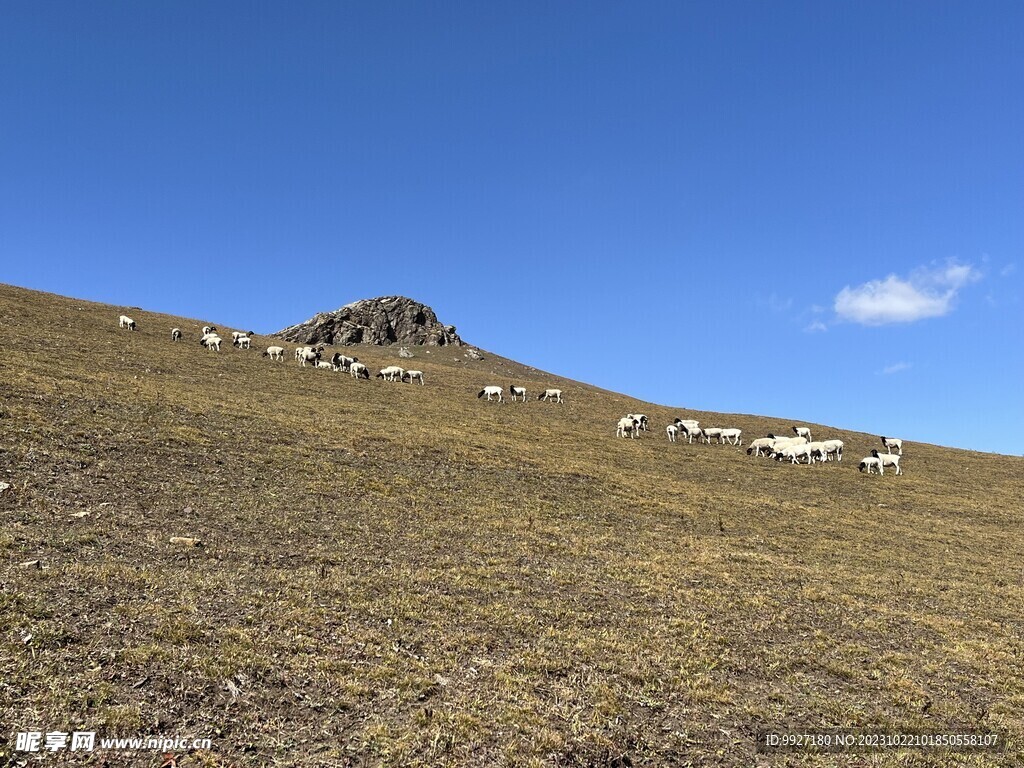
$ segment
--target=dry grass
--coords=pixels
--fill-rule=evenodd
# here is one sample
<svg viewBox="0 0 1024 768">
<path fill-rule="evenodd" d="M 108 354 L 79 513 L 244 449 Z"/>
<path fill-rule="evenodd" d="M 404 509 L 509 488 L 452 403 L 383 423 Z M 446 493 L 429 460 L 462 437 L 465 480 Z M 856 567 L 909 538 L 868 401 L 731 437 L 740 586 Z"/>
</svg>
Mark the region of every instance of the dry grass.
<svg viewBox="0 0 1024 768">
<path fill-rule="evenodd" d="M 661 429 L 677 412 L 553 377 L 492 356 L 474 363 L 453 350 L 417 351 L 428 386 L 388 384 L 271 362 L 254 352 L 205 353 L 194 340 L 200 323 L 133 310 L 140 332 L 118 332 L 115 308 L 0 286 L 0 479 L 14 486 L 0 496 L 0 763 L 13 759 L 13 734 L 21 729 L 95 730 L 106 736 L 166 733 L 213 738 L 213 751 L 186 755 L 181 766 L 506 765 L 1020 765 L 1024 759 L 1024 643 L 1022 639 L 1024 460 L 907 443 L 904 476 L 861 476 L 854 466 L 878 438 L 821 427 L 848 442 L 842 466 L 796 467 L 751 459 L 732 446 L 669 445 Z M 1010 734 L 1011 749 L 1003 755 L 757 755 L 752 735 L 762 726 L 998 729 Z M 487 404 L 474 396 L 483 384 L 515 381 L 534 391 L 553 384 L 566 390 L 566 404 Z M 658 426 L 640 441 L 614 439 L 616 418 L 640 409 Z M 743 427 L 748 436 L 790 426 L 761 418 L 687 412 L 703 421 Z M 156 765 L 155 754 L 96 754 L 79 764 Z M 355 353 L 372 366 L 397 362 L 396 350 L 360 347 Z M 187 329 L 188 342 L 170 343 L 173 325 Z M 170 543 L 172 536 L 197 537 L 200 548 Z"/>
</svg>

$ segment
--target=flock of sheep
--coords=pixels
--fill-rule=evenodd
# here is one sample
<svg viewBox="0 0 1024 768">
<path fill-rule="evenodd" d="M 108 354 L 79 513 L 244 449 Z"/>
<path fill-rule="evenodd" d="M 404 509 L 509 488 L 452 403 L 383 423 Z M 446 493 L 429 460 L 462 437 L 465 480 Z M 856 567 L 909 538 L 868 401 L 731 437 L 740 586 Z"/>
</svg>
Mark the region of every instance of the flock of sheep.
<svg viewBox="0 0 1024 768">
<path fill-rule="evenodd" d="M 842 462 L 844 442 L 837 439 L 813 441 L 809 427 L 793 426 L 794 437 L 771 435 L 753 440 L 747 448 L 747 454 L 758 457 L 763 456 L 796 464 L 835 461 Z M 713 441 L 739 446 L 743 444 L 742 430 L 737 428 L 701 427 L 697 420 L 677 418 L 665 428 L 668 440 L 674 443 L 681 434 L 692 444 L 695 439 L 708 445 Z M 330 360 L 323 360 L 324 345 L 297 347 L 294 353 L 295 360 L 304 366 L 347 372 L 355 379 L 370 379 L 369 369 L 356 358 L 335 353 Z M 883 475 L 886 467 L 894 468 L 897 475 L 903 474 L 900 464 L 903 440 L 882 436 L 881 441 L 886 452 L 881 454 L 876 448 L 859 463 L 859 471 Z M 618 421 L 616 432 L 617 437 L 636 439 L 642 431 L 649 431 L 649 418 L 643 414 L 628 414 Z M 381 369 L 375 377 L 388 381 L 419 381 L 421 385 L 425 384 L 423 372 L 392 365 Z M 219 352 L 222 340 L 214 326 L 204 326 L 199 343 L 208 350 Z M 241 349 L 250 350 L 254 332 L 232 332 L 232 345 Z M 477 397 L 504 402 L 503 387 L 490 385 L 480 390 Z M 537 400 L 564 403 L 561 389 L 545 389 L 540 394 Z M 286 350 L 281 346 L 269 346 L 262 356 L 283 362 Z M 512 401 L 526 401 L 526 387 L 508 386 Z M 138 330 L 135 321 L 126 315 L 120 315 L 118 327 L 132 331 Z M 172 328 L 171 341 L 183 340 L 181 328 Z"/>
<path fill-rule="evenodd" d="M 793 426 L 794 437 L 771 434 L 754 440 L 747 446 L 747 455 L 764 456 L 781 461 L 812 464 L 816 462 L 842 461 L 844 445 L 843 441 L 838 439 L 814 441 L 809 427 Z M 686 437 L 691 445 L 695 440 L 709 444 L 713 441 L 739 446 L 743 444 L 742 432 L 739 428 L 700 427 L 698 420 L 677 418 L 665 428 L 668 440 L 674 443 L 679 435 Z M 881 441 L 886 452 L 881 454 L 876 448 L 858 464 L 861 472 L 884 474 L 885 467 L 893 467 L 897 475 L 903 474 L 900 462 L 903 440 L 882 436 Z M 642 431 L 648 431 L 649 418 L 643 414 L 628 414 L 618 421 L 616 433 L 618 437 L 636 439 Z"/>
</svg>

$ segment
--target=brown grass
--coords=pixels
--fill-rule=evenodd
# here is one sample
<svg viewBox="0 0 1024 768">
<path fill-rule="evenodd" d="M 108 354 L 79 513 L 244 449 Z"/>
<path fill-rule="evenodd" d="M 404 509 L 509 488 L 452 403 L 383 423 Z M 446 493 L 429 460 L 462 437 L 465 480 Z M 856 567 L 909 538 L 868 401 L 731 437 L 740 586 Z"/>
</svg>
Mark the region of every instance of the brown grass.
<svg viewBox="0 0 1024 768">
<path fill-rule="evenodd" d="M 104 736 L 164 733 L 213 738 L 213 750 L 185 755 L 180 766 L 511 765 L 1019 765 L 1024 761 L 1023 460 L 907 443 L 904 477 L 860 475 L 855 465 L 878 438 L 825 427 L 814 430 L 847 441 L 843 465 L 791 466 L 748 458 L 741 448 L 667 443 L 662 426 L 681 413 L 538 372 L 492 355 L 472 362 L 453 349 L 416 350 L 427 387 L 359 381 L 231 349 L 209 354 L 196 344 L 199 322 L 133 310 L 139 333 L 117 330 L 119 309 L 0 285 L 0 479 L 14 486 L 0 496 L 0 763 L 26 757 L 13 751 L 15 731 L 94 729 Z M 1011 739 L 1006 754 L 757 755 L 753 736 L 760 727 L 1001 730 Z M 474 396 L 485 383 L 563 387 L 567 403 L 487 404 Z M 686 412 L 704 422 L 740 426 L 748 437 L 788 429 L 790 424 L 749 416 Z M 638 442 L 613 438 L 617 417 L 639 409 L 651 416 L 654 429 Z M 158 754 L 95 753 L 78 764 L 159 765 Z M 355 353 L 373 367 L 398 362 L 395 349 L 359 348 Z M 172 345 L 169 329 L 185 328 L 187 341 Z M 173 536 L 199 538 L 197 548 L 169 542 Z"/>
</svg>

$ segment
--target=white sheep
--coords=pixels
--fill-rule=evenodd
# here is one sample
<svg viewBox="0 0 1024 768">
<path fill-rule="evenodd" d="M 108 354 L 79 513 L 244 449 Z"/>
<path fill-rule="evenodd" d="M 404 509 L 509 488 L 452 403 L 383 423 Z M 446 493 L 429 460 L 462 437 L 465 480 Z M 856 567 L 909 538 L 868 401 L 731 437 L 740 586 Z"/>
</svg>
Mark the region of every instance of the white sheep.
<svg viewBox="0 0 1024 768">
<path fill-rule="evenodd" d="M 516 401 L 517 397 L 521 397 L 523 402 L 526 402 L 527 392 L 526 387 L 518 387 L 511 384 L 508 389 L 514 403 Z"/>
<path fill-rule="evenodd" d="M 720 438 L 734 445 L 742 445 L 742 430 L 737 428 L 726 428 L 721 431 Z"/>
<path fill-rule="evenodd" d="M 245 332 L 240 332 L 236 331 L 232 333 L 233 346 L 240 337 L 250 337 L 255 336 L 255 332 L 251 331 Z"/>
<path fill-rule="evenodd" d="M 699 421 L 695 420 L 685 420 L 676 418 L 674 423 L 687 437 L 690 444 L 695 438 L 700 439 L 703 433 L 699 427 Z"/>
<path fill-rule="evenodd" d="M 216 333 L 212 333 L 208 334 L 205 334 L 200 341 L 200 344 L 205 347 L 209 351 L 214 351 L 219 352 L 222 339 Z"/>
<path fill-rule="evenodd" d="M 119 318 L 119 328 L 123 329 L 127 329 L 130 331 L 136 331 L 136 322 L 131 318 L 125 315 L 121 315 Z"/>
<path fill-rule="evenodd" d="M 284 359 L 285 348 L 280 346 L 269 346 L 263 354 L 263 357 L 269 357 L 273 360 L 283 361 Z"/>
<path fill-rule="evenodd" d="M 880 474 L 884 474 L 882 466 L 881 460 L 873 456 L 869 456 L 862 459 L 859 465 L 859 471 L 863 472 L 866 470 L 868 474 L 872 474 L 874 469 Z"/>
<path fill-rule="evenodd" d="M 792 429 L 796 436 L 806 438 L 807 442 L 812 442 L 811 431 L 809 427 L 803 427 L 793 426 Z"/>
<path fill-rule="evenodd" d="M 813 457 L 811 451 L 811 445 L 808 443 L 790 445 L 784 448 L 778 453 L 777 458 L 780 461 L 788 458 L 794 464 L 799 463 L 800 459 L 806 458 L 809 463 L 813 463 Z"/>
<path fill-rule="evenodd" d="M 831 439 L 823 442 L 826 450 L 825 459 L 828 460 L 833 456 L 835 457 L 837 462 L 841 462 L 843 453 L 844 445 L 843 441 L 838 439 Z"/>
<path fill-rule="evenodd" d="M 881 439 L 883 446 L 888 452 L 892 453 L 892 449 L 895 448 L 898 455 L 902 455 L 902 440 L 900 439 L 882 436 Z"/>
<path fill-rule="evenodd" d="M 376 374 L 376 378 L 380 378 L 386 381 L 401 381 L 405 371 L 401 367 L 392 365 L 382 369 Z"/>
<path fill-rule="evenodd" d="M 202 336 L 206 336 L 217 331 L 217 328 L 214 326 L 204 326 L 202 329 Z"/>
<path fill-rule="evenodd" d="M 406 370 L 402 377 L 403 382 L 407 377 L 410 384 L 415 380 L 419 380 L 422 386 L 424 383 L 424 376 L 422 371 L 418 370 Z"/>
<path fill-rule="evenodd" d="M 246 335 L 240 335 L 235 337 L 233 341 L 233 345 L 241 349 L 247 350 L 251 348 L 251 340 L 250 336 Z"/>
<path fill-rule="evenodd" d="M 324 369 L 334 371 L 338 370 L 331 361 L 319 359 L 315 361 L 314 366 L 319 369 Z"/>
<path fill-rule="evenodd" d="M 538 398 L 538 400 L 548 401 L 550 400 L 559 403 L 563 403 L 562 394 L 562 390 L 558 389 L 546 389 Z"/>
<path fill-rule="evenodd" d="M 649 431 L 648 426 L 649 420 L 647 416 L 643 414 L 627 414 L 626 418 L 632 418 L 638 421 L 638 430 Z"/>
<path fill-rule="evenodd" d="M 332 358 L 331 362 L 341 371 L 349 371 L 352 364 L 358 362 L 358 358 L 346 356 L 340 353 L 335 353 Z"/>
<path fill-rule="evenodd" d="M 671 424 L 666 427 L 666 431 L 669 441 L 674 443 L 680 430 L 675 424 Z"/>
<path fill-rule="evenodd" d="M 806 444 L 809 452 L 810 463 L 814 463 L 816 459 L 822 462 L 826 462 L 828 453 L 824 441 L 812 441 Z"/>
<path fill-rule="evenodd" d="M 775 438 L 772 437 L 756 438 L 748 445 L 747 452 L 748 455 L 761 456 L 763 450 L 766 455 L 770 452 L 775 442 Z"/>
<path fill-rule="evenodd" d="M 296 349 L 295 357 L 300 363 L 302 367 L 306 367 L 307 363 L 315 364 L 320 360 L 322 352 L 320 348 L 306 347 L 303 347 Z"/>
<path fill-rule="evenodd" d="M 639 430 L 639 421 L 632 417 L 628 416 L 622 418 L 618 421 L 616 435 L 623 438 L 628 437 L 635 439 Z"/>
<path fill-rule="evenodd" d="M 873 457 L 877 458 L 881 463 L 881 467 L 891 466 L 895 467 L 897 476 L 903 474 L 900 465 L 900 460 L 901 456 L 897 454 L 887 453 L 880 453 L 874 449 L 871 452 Z"/>
<path fill-rule="evenodd" d="M 703 428 L 703 440 L 706 444 L 710 444 L 712 438 L 716 438 L 717 442 L 721 444 L 723 428 Z"/>
<path fill-rule="evenodd" d="M 503 403 L 502 387 L 496 386 L 485 386 L 478 394 L 478 399 L 482 397 L 486 396 L 487 401 L 491 401 L 492 396 L 496 396 L 499 403 Z"/>
<path fill-rule="evenodd" d="M 359 362 L 354 362 L 349 365 L 349 371 L 352 377 L 358 379 L 360 378 L 369 379 L 370 375 L 368 367 L 364 364 Z"/>
<path fill-rule="evenodd" d="M 182 340 L 182 332 L 180 328 L 172 328 L 171 333 L 171 337 L 172 341 L 176 342 Z"/>
</svg>

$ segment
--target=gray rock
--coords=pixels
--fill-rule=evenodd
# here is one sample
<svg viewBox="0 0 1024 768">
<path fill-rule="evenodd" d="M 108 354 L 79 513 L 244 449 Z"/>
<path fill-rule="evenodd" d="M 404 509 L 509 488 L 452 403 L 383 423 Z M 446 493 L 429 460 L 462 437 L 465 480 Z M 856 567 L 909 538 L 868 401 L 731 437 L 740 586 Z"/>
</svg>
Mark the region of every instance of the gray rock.
<svg viewBox="0 0 1024 768">
<path fill-rule="evenodd" d="M 415 355 L 406 347 L 401 347 L 399 351 L 399 357 L 404 358 L 413 358 Z"/>
<path fill-rule="evenodd" d="M 284 340 L 301 344 L 322 344 L 341 345 L 360 344 L 391 345 L 462 346 L 463 342 L 456 332 L 454 326 L 441 324 L 430 307 L 405 297 L 389 296 L 357 301 L 332 312 L 319 313 L 305 322 L 284 329 L 273 335 Z"/>
<path fill-rule="evenodd" d="M 477 349 L 469 348 L 464 354 L 468 357 L 473 360 L 483 360 L 484 356 Z"/>
</svg>

